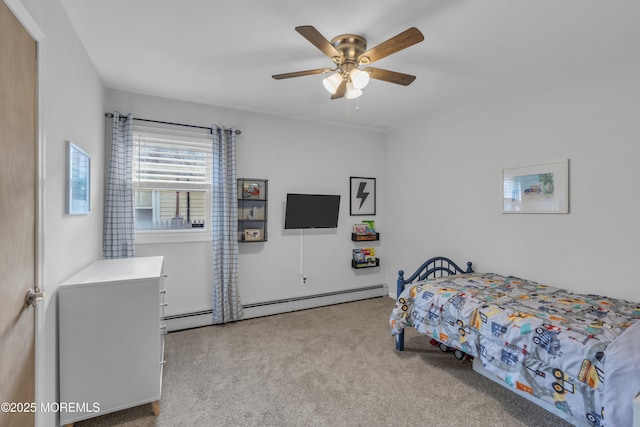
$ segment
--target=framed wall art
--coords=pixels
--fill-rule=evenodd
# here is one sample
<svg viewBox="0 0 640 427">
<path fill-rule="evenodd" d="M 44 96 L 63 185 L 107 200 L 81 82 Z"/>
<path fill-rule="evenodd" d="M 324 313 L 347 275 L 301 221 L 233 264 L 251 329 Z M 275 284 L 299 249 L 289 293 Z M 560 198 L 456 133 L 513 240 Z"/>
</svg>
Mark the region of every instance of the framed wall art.
<svg viewBox="0 0 640 427">
<path fill-rule="evenodd" d="M 502 170 L 502 213 L 569 213 L 569 159 L 560 161 L 504 168 Z"/>
<path fill-rule="evenodd" d="M 71 141 L 67 141 L 66 200 L 66 214 L 73 215 L 85 215 L 90 213 L 90 180 L 91 158 L 85 151 Z"/>
<path fill-rule="evenodd" d="M 247 241 L 262 241 L 263 239 L 262 233 L 262 229 L 244 229 L 244 240 Z"/>
<path fill-rule="evenodd" d="M 238 181 L 238 198 L 248 200 L 266 200 L 266 180 L 252 179 L 243 179 Z"/>
<path fill-rule="evenodd" d="M 350 216 L 369 215 L 376 215 L 376 178 L 354 177 L 350 177 Z"/>
</svg>

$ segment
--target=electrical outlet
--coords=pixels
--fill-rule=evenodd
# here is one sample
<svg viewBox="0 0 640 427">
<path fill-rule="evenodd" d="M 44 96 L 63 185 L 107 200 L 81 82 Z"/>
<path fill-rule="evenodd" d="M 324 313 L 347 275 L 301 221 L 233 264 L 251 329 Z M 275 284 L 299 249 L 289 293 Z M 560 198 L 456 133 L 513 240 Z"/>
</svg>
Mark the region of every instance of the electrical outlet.
<svg viewBox="0 0 640 427">
<path fill-rule="evenodd" d="M 306 285 L 307 284 L 307 280 L 308 280 L 307 276 L 303 275 L 301 275 L 301 283 L 302 285 Z"/>
</svg>

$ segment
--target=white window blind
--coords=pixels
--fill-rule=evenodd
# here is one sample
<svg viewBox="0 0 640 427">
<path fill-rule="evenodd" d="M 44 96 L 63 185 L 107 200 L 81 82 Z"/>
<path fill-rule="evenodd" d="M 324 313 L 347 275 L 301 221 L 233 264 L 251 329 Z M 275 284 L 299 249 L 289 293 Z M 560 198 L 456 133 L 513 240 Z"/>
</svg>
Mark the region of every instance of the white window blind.
<svg viewBox="0 0 640 427">
<path fill-rule="evenodd" d="M 134 187 L 142 189 L 147 188 L 204 189 L 211 189 L 211 167 L 212 145 L 210 137 L 203 133 L 173 131 L 169 134 L 160 129 L 151 130 L 137 125 L 134 129 L 134 156 L 133 172 Z"/>
</svg>

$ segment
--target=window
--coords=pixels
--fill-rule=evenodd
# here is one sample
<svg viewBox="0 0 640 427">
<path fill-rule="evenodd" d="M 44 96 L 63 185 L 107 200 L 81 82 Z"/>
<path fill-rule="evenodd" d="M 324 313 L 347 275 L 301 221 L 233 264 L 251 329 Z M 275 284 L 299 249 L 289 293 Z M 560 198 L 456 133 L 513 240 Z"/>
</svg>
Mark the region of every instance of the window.
<svg viewBox="0 0 640 427">
<path fill-rule="evenodd" d="M 135 124 L 134 128 L 133 165 L 133 178 L 136 233 L 145 232 L 184 232 L 191 233 L 209 230 L 212 157 L 212 144 L 210 135 L 203 130 L 179 130 Z"/>
</svg>

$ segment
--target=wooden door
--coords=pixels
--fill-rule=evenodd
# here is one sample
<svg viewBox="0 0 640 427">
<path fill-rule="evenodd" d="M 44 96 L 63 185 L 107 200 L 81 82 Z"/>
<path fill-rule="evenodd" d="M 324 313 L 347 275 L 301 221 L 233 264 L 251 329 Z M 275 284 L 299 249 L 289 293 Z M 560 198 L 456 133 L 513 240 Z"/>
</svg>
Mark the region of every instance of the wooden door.
<svg viewBox="0 0 640 427">
<path fill-rule="evenodd" d="M 31 426 L 35 424 L 35 384 L 35 309 L 25 303 L 25 295 L 36 286 L 37 150 L 37 52 L 36 43 L 9 9 L 4 2 L 0 0 L 0 402 L 3 406 L 0 411 L 0 426 Z"/>
</svg>

